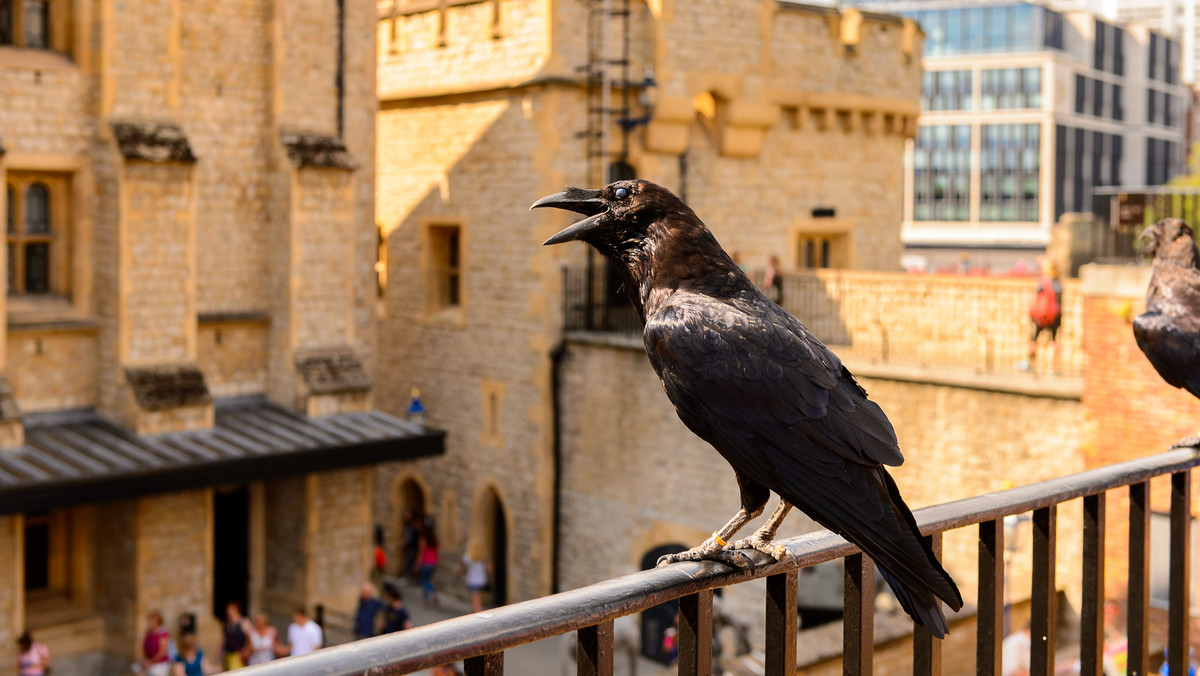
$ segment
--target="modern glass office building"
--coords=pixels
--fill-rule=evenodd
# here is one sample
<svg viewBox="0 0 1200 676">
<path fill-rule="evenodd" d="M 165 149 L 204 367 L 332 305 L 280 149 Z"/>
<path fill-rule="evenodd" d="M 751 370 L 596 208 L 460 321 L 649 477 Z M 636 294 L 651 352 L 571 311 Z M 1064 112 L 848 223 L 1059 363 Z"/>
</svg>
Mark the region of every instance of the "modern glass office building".
<svg viewBox="0 0 1200 676">
<path fill-rule="evenodd" d="M 1161 184 L 1184 168 L 1187 88 L 1180 84 L 1180 45 L 1142 25 L 1114 25 L 1084 11 L 1059 12 L 1026 2 L 964 2 L 952 5 L 938 0 L 897 0 L 859 4 L 861 8 L 901 14 L 917 20 L 925 32 L 925 68 L 921 118 L 907 158 L 907 196 L 903 234 L 906 252 L 936 268 L 959 263 L 965 253 L 972 263 L 1003 272 L 1022 259 L 1031 262 L 1048 244 L 1051 226 L 1066 212 L 1092 212 L 1091 189 L 1096 186 Z"/>
</svg>

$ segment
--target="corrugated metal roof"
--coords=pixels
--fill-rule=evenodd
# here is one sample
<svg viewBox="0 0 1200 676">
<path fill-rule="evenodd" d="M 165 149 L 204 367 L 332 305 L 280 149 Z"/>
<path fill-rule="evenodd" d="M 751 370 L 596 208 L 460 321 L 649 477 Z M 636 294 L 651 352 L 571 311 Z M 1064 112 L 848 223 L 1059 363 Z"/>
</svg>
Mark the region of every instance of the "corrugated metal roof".
<svg viewBox="0 0 1200 676">
<path fill-rule="evenodd" d="M 234 483 L 442 454 L 445 432 L 426 428 L 378 411 L 340 414 L 317 418 L 299 415 L 258 397 L 217 401 L 214 428 L 141 437 L 116 426 L 89 411 L 25 416 L 25 446 L 0 451 L 0 513 L 26 511 Z"/>
</svg>

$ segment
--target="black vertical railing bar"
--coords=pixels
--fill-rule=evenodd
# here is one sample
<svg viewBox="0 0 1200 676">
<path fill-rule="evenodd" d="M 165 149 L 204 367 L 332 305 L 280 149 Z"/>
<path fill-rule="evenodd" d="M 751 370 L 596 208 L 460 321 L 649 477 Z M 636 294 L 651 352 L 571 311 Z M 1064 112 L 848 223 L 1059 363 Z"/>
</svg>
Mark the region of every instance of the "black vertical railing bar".
<svg viewBox="0 0 1200 676">
<path fill-rule="evenodd" d="M 577 645 L 576 656 L 578 676 L 612 676 L 614 668 L 614 621 L 610 619 L 593 626 L 581 628 L 577 633 Z"/>
<path fill-rule="evenodd" d="M 713 590 L 707 589 L 679 598 L 678 657 L 678 676 L 712 676 L 712 653 L 713 619 L 712 608 Z"/>
<path fill-rule="evenodd" d="M 1056 540 L 1057 504 L 1034 510 L 1033 517 L 1033 553 L 1032 588 L 1030 606 L 1031 619 L 1030 624 L 1031 649 L 1030 670 L 1031 676 L 1052 676 L 1055 672 L 1055 656 L 1057 623 L 1056 584 Z"/>
<path fill-rule="evenodd" d="M 1103 669 L 1105 582 L 1105 544 L 1106 492 L 1084 497 L 1083 504 L 1082 581 L 1080 659 L 1081 674 L 1101 674 Z"/>
<path fill-rule="evenodd" d="M 1128 673 L 1132 676 L 1146 676 L 1149 672 L 1149 560 L 1150 556 L 1149 543 L 1150 523 L 1149 480 L 1130 485 L 1129 528 L 1129 549 L 1127 603 Z"/>
<path fill-rule="evenodd" d="M 942 665 L 942 641 L 933 637 L 928 630 L 920 626 L 914 626 L 913 641 L 913 676 L 940 676 Z M 942 554 L 942 533 L 936 533 L 925 537 L 935 555 L 940 559 Z"/>
<path fill-rule="evenodd" d="M 504 652 L 495 652 L 468 658 L 464 661 L 464 676 L 503 676 L 504 670 Z"/>
<path fill-rule="evenodd" d="M 860 553 L 845 557 L 844 562 L 843 671 L 844 676 L 856 676 L 872 673 L 872 665 L 874 642 L 873 631 L 874 609 L 874 565 L 870 558 Z"/>
<path fill-rule="evenodd" d="M 979 586 L 977 604 L 977 639 L 976 676 L 999 676 L 1002 672 L 1001 658 L 1002 654 L 1005 570 L 1004 557 L 1005 548 L 1003 518 L 979 523 L 978 550 L 978 574 Z"/>
<path fill-rule="evenodd" d="M 791 570 L 785 573 L 771 575 L 767 579 L 765 619 L 766 623 L 764 676 L 794 676 L 796 669 L 796 659 L 798 620 L 797 606 L 798 582 L 798 570 Z"/>
<path fill-rule="evenodd" d="M 1191 471 L 1175 472 L 1171 477 L 1169 576 L 1168 638 L 1167 659 L 1171 674 L 1188 674 L 1189 656 L 1189 633 L 1191 597 L 1190 583 L 1191 513 Z"/>
</svg>

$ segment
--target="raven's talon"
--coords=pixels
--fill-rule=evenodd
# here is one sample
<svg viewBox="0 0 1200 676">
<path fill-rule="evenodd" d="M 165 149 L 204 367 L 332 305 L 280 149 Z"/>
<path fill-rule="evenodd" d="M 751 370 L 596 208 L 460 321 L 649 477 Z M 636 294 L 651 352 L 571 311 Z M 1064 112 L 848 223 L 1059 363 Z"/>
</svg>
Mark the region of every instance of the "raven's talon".
<svg viewBox="0 0 1200 676">
<path fill-rule="evenodd" d="M 656 563 L 656 567 L 662 567 L 679 561 L 702 561 L 706 560 L 718 562 L 739 570 L 748 568 L 753 573 L 756 569 L 756 565 L 745 553 L 719 547 L 708 547 L 702 545 L 695 548 L 678 553 L 661 556 Z"/>
<path fill-rule="evenodd" d="M 1200 447 L 1200 436 L 1193 436 L 1184 438 L 1172 445 L 1169 450 L 1186 449 L 1192 449 Z"/>
<path fill-rule="evenodd" d="M 732 549 L 751 549 L 764 553 L 778 563 L 794 557 L 788 549 L 781 545 L 778 546 L 772 545 L 771 541 L 756 534 L 749 537 L 733 542 L 728 546 Z"/>
</svg>

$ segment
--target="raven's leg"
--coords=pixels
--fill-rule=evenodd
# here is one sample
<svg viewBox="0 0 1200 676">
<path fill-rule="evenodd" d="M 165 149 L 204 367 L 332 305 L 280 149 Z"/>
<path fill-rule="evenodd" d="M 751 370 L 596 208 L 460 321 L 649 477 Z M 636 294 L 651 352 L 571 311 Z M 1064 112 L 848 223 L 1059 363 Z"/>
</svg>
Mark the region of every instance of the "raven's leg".
<svg viewBox="0 0 1200 676">
<path fill-rule="evenodd" d="M 681 561 L 690 561 L 711 560 L 721 562 L 736 568 L 753 567 L 753 563 L 744 553 L 725 549 L 728 540 L 747 522 L 762 512 L 761 506 L 752 513 L 743 507 L 720 529 L 698 546 L 685 551 L 660 557 L 657 563 L 658 567 Z"/>
<path fill-rule="evenodd" d="M 678 561 L 687 561 L 710 560 L 721 562 L 736 568 L 749 567 L 754 569 L 754 563 L 743 553 L 726 548 L 727 542 L 746 522 L 762 513 L 764 507 L 770 496 L 770 490 L 735 471 L 740 490 L 742 507 L 727 523 L 698 546 L 686 551 L 661 557 L 656 564 L 660 567 Z"/>
<path fill-rule="evenodd" d="M 748 537 L 730 544 L 729 549 L 754 549 L 770 556 L 777 561 L 782 561 L 788 557 L 788 551 L 782 546 L 772 546 L 771 542 L 774 538 L 779 527 L 793 506 L 781 498 L 779 503 L 775 510 L 764 525 L 758 529 L 755 533 Z"/>
</svg>

